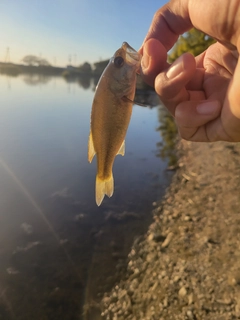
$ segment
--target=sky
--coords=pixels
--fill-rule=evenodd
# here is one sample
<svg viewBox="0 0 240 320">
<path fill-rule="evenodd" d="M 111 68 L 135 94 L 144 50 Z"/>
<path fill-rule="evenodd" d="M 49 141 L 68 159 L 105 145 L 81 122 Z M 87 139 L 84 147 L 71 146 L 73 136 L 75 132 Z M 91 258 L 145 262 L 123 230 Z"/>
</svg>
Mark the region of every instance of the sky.
<svg viewBox="0 0 240 320">
<path fill-rule="evenodd" d="M 9 61 L 15 63 L 20 63 L 23 57 L 29 54 L 39 56 L 48 60 L 49 64 L 60 66 L 66 66 L 67 64 L 80 65 L 86 62 L 92 63 L 110 58 L 125 40 L 137 50 L 141 45 L 150 25 L 154 14 L 168 0 L 0 0 L 0 61 Z"/>
</svg>

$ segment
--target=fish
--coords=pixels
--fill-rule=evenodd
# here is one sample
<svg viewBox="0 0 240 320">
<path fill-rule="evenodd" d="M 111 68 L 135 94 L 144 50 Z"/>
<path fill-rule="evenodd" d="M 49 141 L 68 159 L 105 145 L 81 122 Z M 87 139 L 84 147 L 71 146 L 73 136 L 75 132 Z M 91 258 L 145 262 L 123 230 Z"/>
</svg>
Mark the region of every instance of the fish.
<svg viewBox="0 0 240 320">
<path fill-rule="evenodd" d="M 114 190 L 114 182 L 112 170 L 115 158 L 118 154 L 124 156 L 125 152 L 125 138 L 131 117 L 135 94 L 137 73 L 139 73 L 141 59 L 141 55 L 130 46 L 127 42 L 123 42 L 122 46 L 116 51 L 103 72 L 98 82 L 93 100 L 92 107 L 90 125 L 90 131 L 88 145 L 88 161 L 91 163 L 95 154 L 97 158 L 97 171 L 95 189 L 96 204 L 100 206 L 105 196 L 112 197 Z"/>
</svg>

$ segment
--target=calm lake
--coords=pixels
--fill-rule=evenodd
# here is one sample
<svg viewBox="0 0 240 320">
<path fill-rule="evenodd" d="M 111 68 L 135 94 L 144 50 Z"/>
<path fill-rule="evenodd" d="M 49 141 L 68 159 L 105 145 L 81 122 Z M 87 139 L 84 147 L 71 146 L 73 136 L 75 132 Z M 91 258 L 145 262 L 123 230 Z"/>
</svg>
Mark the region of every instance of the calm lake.
<svg viewBox="0 0 240 320">
<path fill-rule="evenodd" d="M 159 115 L 161 107 L 157 106 L 153 108 L 134 106 L 132 117 L 126 140 L 126 152 L 124 157 L 117 156 L 113 169 L 115 184 L 115 192 L 111 199 L 106 196 L 100 208 L 95 205 L 95 190 L 96 158 L 90 165 L 87 160 L 87 150 L 91 104 L 94 92 L 94 84 L 92 79 L 68 82 L 62 77 L 45 77 L 37 75 L 23 75 L 12 77 L 0 75 L 0 254 L 0 319 L 37 320 L 99 319 L 98 304 L 104 292 L 110 289 L 124 272 L 127 255 L 134 240 L 145 232 L 151 220 L 152 203 L 160 199 L 169 183 L 172 172 L 167 171 L 168 160 L 159 158 L 161 137 Z"/>
</svg>

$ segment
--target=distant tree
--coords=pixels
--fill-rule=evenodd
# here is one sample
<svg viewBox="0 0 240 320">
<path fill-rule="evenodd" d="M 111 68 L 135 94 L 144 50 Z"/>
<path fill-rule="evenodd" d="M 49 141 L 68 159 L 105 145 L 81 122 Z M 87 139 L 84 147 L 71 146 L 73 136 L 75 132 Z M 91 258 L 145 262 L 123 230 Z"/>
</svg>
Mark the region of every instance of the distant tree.
<svg viewBox="0 0 240 320">
<path fill-rule="evenodd" d="M 38 58 L 36 56 L 32 55 L 28 55 L 26 56 L 21 60 L 26 64 L 30 66 L 35 65 L 36 65 L 38 61 Z"/>
<path fill-rule="evenodd" d="M 96 75 L 101 75 L 101 74 L 104 70 L 108 64 L 109 62 L 109 60 L 103 60 L 105 61 L 101 61 L 94 63 L 94 68 L 93 73 Z"/>
<path fill-rule="evenodd" d="M 171 51 L 168 57 L 169 62 L 173 62 L 175 60 L 181 55 L 186 52 L 189 52 L 196 56 L 203 52 L 205 50 L 212 44 L 216 41 L 210 37 L 209 36 L 194 28 L 180 36 L 177 42 Z"/>
<path fill-rule="evenodd" d="M 90 73 L 92 72 L 92 68 L 90 64 L 87 62 L 83 63 L 83 64 L 79 66 L 79 70 L 84 73 Z"/>
<path fill-rule="evenodd" d="M 29 55 L 25 56 L 22 60 L 24 63 L 30 66 L 50 66 L 50 63 L 45 59 L 43 59 L 33 55 Z"/>
<path fill-rule="evenodd" d="M 173 119 L 173 118 L 168 111 L 164 108 L 159 108 L 158 111 L 158 115 L 160 126 L 156 129 L 161 132 L 160 133 L 162 137 L 161 142 L 158 142 L 157 145 L 159 147 L 159 151 L 158 156 L 159 156 L 163 159 L 168 159 L 168 166 L 176 166 L 177 162 L 177 156 L 175 147 L 176 143 L 177 132 L 177 128 Z"/>
<path fill-rule="evenodd" d="M 39 66 L 50 66 L 50 63 L 45 59 L 39 59 L 38 62 Z"/>
</svg>

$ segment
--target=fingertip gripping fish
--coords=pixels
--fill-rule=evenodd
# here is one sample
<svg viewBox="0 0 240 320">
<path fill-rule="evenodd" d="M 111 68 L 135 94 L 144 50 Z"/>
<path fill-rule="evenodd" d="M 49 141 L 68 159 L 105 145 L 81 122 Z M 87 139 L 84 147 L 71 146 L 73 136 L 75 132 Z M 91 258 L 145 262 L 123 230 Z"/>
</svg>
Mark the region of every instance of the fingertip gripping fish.
<svg viewBox="0 0 240 320">
<path fill-rule="evenodd" d="M 132 112 L 133 101 L 135 93 L 136 83 L 136 74 L 139 70 L 141 59 L 141 55 L 137 52 L 125 41 L 119 50 L 118 49 L 110 60 L 101 77 L 98 83 L 92 105 L 90 131 L 88 147 L 88 161 L 91 162 L 95 154 L 97 158 L 97 166 L 96 185 L 95 189 L 96 195 L 96 202 L 99 207 L 105 195 L 111 197 L 114 191 L 114 181 L 112 171 L 114 161 L 117 154 L 125 155 L 125 138 Z"/>
</svg>

